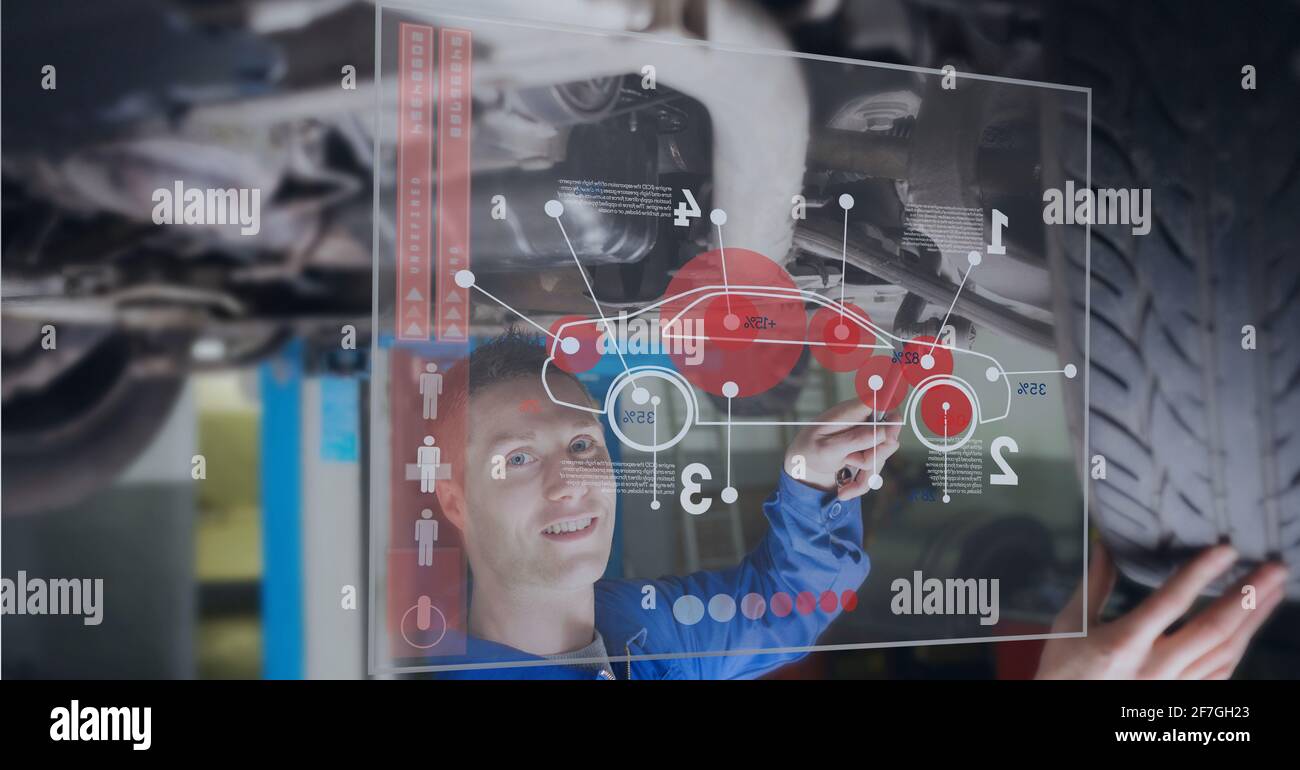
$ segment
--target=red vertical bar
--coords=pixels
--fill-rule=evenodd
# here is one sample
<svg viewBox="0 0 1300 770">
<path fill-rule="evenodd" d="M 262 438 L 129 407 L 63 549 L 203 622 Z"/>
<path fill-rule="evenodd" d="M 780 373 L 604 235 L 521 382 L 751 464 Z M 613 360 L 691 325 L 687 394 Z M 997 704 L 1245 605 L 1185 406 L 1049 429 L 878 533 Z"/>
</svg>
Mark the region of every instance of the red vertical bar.
<svg viewBox="0 0 1300 770">
<path fill-rule="evenodd" d="M 445 436 L 440 427 L 448 415 L 448 405 L 440 404 L 436 415 L 425 419 L 419 382 L 429 364 L 435 364 L 439 372 L 450 373 L 456 358 L 429 358 L 407 347 L 395 346 L 390 349 L 389 407 L 390 411 L 390 536 L 386 544 L 388 626 L 391 655 L 402 663 L 422 663 L 418 659 L 460 654 L 465 651 L 466 587 L 466 564 L 460 532 L 450 523 L 435 493 L 422 493 L 417 456 L 425 436 L 433 436 L 443 449 L 446 472 L 436 474 L 435 488 L 464 481 L 448 458 Z M 415 527 L 426 507 L 439 524 L 431 564 L 419 563 Z M 429 623 L 422 629 L 419 623 L 421 596 L 429 609 L 423 611 Z"/>
<path fill-rule="evenodd" d="M 428 341 L 430 329 L 431 253 L 431 189 L 434 92 L 434 27 L 403 23 L 400 27 L 399 65 L 399 95 L 396 263 L 397 267 L 395 329 L 398 340 Z"/>
<path fill-rule="evenodd" d="M 441 29 L 439 45 L 439 80 L 437 206 L 437 272 L 435 305 L 436 321 L 435 329 L 436 339 L 444 341 L 468 341 L 468 289 L 455 285 L 454 276 L 459 270 L 470 269 L 470 146 L 471 124 L 471 32 L 459 29 Z"/>
</svg>

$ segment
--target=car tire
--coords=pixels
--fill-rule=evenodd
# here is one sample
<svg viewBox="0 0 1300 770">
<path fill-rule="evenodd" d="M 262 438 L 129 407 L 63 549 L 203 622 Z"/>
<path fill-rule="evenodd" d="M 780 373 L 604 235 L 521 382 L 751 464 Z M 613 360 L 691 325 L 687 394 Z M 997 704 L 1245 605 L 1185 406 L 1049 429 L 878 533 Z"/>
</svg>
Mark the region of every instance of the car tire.
<svg viewBox="0 0 1300 770">
<path fill-rule="evenodd" d="M 1151 189 L 1151 231 L 1137 236 L 1129 225 L 1093 225 L 1089 244 L 1079 227 L 1063 234 L 1067 270 L 1056 294 L 1071 304 L 1057 313 L 1070 321 L 1070 342 L 1079 356 L 1090 333 L 1088 459 L 1105 458 L 1105 479 L 1090 478 L 1090 514 L 1125 575 L 1147 585 L 1159 585 L 1195 551 L 1222 541 L 1233 544 L 1242 556 L 1236 570 L 1213 588 L 1217 592 L 1258 562 L 1283 558 L 1291 567 L 1287 595 L 1300 599 L 1300 321 L 1300 261 L 1293 252 L 1300 235 L 1300 14 L 1297 4 L 1077 2 L 1060 2 L 1045 34 L 1048 79 L 1091 88 L 1091 179 L 1093 188 Z M 1063 178 L 1087 179 L 1087 114 L 1070 113 L 1065 118 L 1063 146 L 1081 149 L 1064 160 Z M 1091 315 L 1086 314 L 1085 269 L 1091 259 Z M 1256 89 L 1243 88 L 1246 64 L 1256 68 Z"/>
</svg>

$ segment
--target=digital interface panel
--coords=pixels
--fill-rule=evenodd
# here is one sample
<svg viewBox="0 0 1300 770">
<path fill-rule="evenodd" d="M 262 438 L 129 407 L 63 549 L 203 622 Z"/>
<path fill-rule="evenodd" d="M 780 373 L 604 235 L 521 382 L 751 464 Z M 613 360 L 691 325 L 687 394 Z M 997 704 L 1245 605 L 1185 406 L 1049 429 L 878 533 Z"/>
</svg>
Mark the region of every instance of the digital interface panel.
<svg viewBox="0 0 1300 770">
<path fill-rule="evenodd" d="M 1089 171 L 1060 160 L 1087 156 L 1088 91 L 1000 78 L 436 13 L 383 4 L 378 13 L 374 353 L 370 418 L 371 672 L 548 665 L 569 629 L 596 627 L 597 652 L 568 662 L 617 664 L 637 679 L 681 666 L 699 676 L 757 676 L 814 649 L 1041 637 L 1082 577 L 1087 514 L 1079 431 L 1086 431 L 1087 330 L 1072 322 L 1072 302 L 1086 307 L 1090 265 L 1066 264 L 1061 243 L 1087 237 L 1087 217 L 1047 223 L 1044 189 L 1089 188 Z"/>
</svg>

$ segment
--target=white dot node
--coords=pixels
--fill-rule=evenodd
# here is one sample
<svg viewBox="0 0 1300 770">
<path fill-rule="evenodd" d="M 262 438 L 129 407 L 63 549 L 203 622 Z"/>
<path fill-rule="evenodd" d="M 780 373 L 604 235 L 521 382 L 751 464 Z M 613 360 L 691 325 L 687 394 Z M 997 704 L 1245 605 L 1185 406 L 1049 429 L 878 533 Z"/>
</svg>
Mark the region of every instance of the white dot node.
<svg viewBox="0 0 1300 770">
<path fill-rule="evenodd" d="M 736 602 L 731 596 L 723 594 L 716 594 L 708 601 L 708 612 L 710 617 L 715 621 L 721 623 L 727 622 L 733 619 L 736 613 Z"/>
<path fill-rule="evenodd" d="M 704 602 L 697 597 L 689 595 L 683 595 L 673 602 L 672 610 L 675 620 L 684 625 L 693 625 L 697 623 L 703 618 L 705 611 Z"/>
</svg>

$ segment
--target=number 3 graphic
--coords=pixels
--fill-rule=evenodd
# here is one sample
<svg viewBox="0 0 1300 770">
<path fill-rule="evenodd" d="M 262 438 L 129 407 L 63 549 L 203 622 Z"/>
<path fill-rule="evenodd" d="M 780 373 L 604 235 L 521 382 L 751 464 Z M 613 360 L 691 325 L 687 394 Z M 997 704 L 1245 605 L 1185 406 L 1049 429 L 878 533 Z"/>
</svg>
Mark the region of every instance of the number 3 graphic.
<svg viewBox="0 0 1300 770">
<path fill-rule="evenodd" d="M 708 511 L 712 501 L 711 497 L 701 496 L 698 502 L 690 499 L 701 491 L 701 485 L 694 479 L 712 480 L 711 472 L 704 464 L 696 462 L 688 465 L 682 471 L 682 482 L 683 488 L 680 494 L 680 502 L 683 509 L 694 515 L 701 515 Z"/>
</svg>

